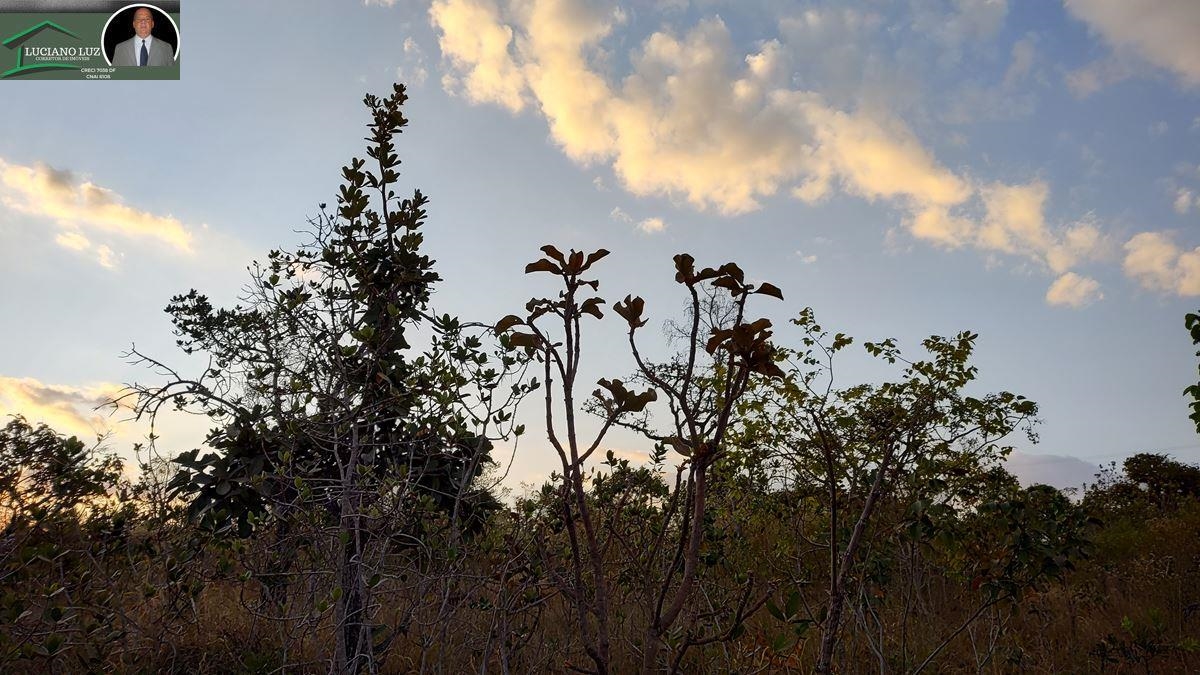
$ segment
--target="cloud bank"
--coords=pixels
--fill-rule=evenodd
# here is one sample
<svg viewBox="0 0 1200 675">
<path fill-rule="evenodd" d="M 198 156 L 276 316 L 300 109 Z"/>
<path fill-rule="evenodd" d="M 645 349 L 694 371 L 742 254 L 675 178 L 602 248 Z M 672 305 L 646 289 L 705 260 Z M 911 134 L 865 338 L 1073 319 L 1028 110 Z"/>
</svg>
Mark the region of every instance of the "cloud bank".
<svg viewBox="0 0 1200 675">
<path fill-rule="evenodd" d="M 1046 215 L 1051 186 L 1040 178 L 1014 183 L 982 180 L 942 163 L 899 114 L 863 91 L 880 89 L 871 83 L 899 73 L 880 64 L 866 45 L 887 23 L 872 11 L 824 7 L 808 8 L 777 20 L 778 35 L 740 52 L 722 18 L 713 15 L 682 28 L 667 25 L 634 42 L 616 34 L 630 18 L 618 5 L 567 0 L 434 0 L 430 12 L 444 63 L 443 87 L 472 103 L 496 105 L 513 113 L 533 111 L 546 119 L 551 139 L 577 164 L 609 166 L 624 189 L 638 196 L 665 196 L 694 208 L 734 216 L 761 208 L 765 200 L 783 194 L 810 204 L 842 194 L 880 203 L 898 212 L 908 234 L 940 249 L 968 248 L 1009 257 L 1055 279 L 1045 296 L 1048 304 L 1081 309 L 1104 298 L 1099 282 L 1078 272 L 1084 265 L 1108 258 L 1116 247 L 1089 216 L 1072 222 L 1051 222 Z M 1160 0 L 1135 22 L 1123 0 L 1072 0 L 1067 7 L 1112 42 L 1135 49 L 1189 81 L 1200 82 L 1200 40 L 1169 50 L 1155 41 L 1176 45 L 1183 39 L 1177 24 L 1193 25 L 1200 3 Z M 944 59 L 958 59 L 971 44 L 997 34 L 1009 9 L 1003 0 L 915 3 L 909 28 L 940 45 Z M 1193 252 L 1178 251 L 1140 235 L 1126 244 L 1125 272 L 1148 289 L 1193 295 Z M 1031 74 L 1038 56 L 1034 38 L 1026 35 L 1011 46 L 1008 67 L 993 88 L 1003 92 Z M 809 57 L 820 51 L 836 52 L 837 58 Z M 844 71 L 845 64 L 855 64 L 856 75 Z"/>
<path fill-rule="evenodd" d="M 189 255 L 194 253 L 192 230 L 174 217 L 158 215 L 129 206 L 118 193 L 81 178 L 69 171 L 57 169 L 44 164 L 26 166 L 0 160 L 0 204 L 18 213 L 34 218 L 51 220 L 59 229 L 53 239 L 60 247 L 79 252 L 90 252 L 98 263 L 105 267 L 114 267 L 121 256 L 112 247 L 116 242 L 107 239 L 113 238 L 129 242 L 149 242 L 175 253 Z"/>
<path fill-rule="evenodd" d="M 1154 65 L 1173 72 L 1186 87 L 1200 87 L 1200 4 L 1194 0 L 1064 0 L 1069 12 L 1082 21 L 1117 51 L 1131 53 Z M 1079 93 L 1088 93 L 1127 74 L 1123 66 L 1110 61 L 1093 65 L 1073 74 L 1072 87 Z"/>
<path fill-rule="evenodd" d="M 33 378 L 16 378 L 0 376 L 0 416 L 22 415 L 34 423 L 46 423 L 57 431 L 86 440 L 108 433 L 113 428 L 113 421 L 108 415 L 109 410 L 101 409 L 120 394 L 122 385 L 107 383 L 96 383 L 80 386 L 47 384 Z"/>
</svg>

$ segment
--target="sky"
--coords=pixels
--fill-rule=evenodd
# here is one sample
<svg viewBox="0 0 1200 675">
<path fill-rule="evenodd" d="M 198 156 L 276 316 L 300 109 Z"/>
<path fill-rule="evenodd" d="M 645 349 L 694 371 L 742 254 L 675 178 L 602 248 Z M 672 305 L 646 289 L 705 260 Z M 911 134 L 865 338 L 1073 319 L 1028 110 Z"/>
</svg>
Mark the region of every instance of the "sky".
<svg viewBox="0 0 1200 675">
<path fill-rule="evenodd" d="M 341 166 L 363 153 L 364 92 L 387 93 L 395 80 L 409 85 L 401 189 L 419 188 L 431 197 L 425 241 L 444 280 L 433 298 L 438 310 L 485 322 L 519 311 L 529 297 L 553 292 L 546 280 L 521 274 L 542 245 L 613 252 L 595 270 L 610 303 L 630 293 L 644 295 L 653 328 L 683 309 L 670 258 L 687 251 L 705 266 L 731 262 L 784 290 L 785 302 L 766 299 L 753 309 L 776 322 L 780 341 L 796 340 L 786 321 L 809 305 L 825 327 L 866 340 L 894 337 L 915 356 L 924 336 L 977 331 L 978 391 L 1014 390 L 1040 403 L 1040 444 L 1019 443 L 1011 467 L 1024 479 L 1068 486 L 1090 479 L 1097 466 L 1148 450 L 1200 463 L 1200 447 L 1182 390 L 1197 379 L 1195 354 L 1182 319 L 1200 305 L 1200 3 L 1191 0 L 1022 0 L 690 1 L 478 0 L 226 3 L 213 0 L 182 5 L 179 82 L 0 82 L 6 125 L 0 136 L 0 316 L 6 317 L 0 360 L 0 414 L 21 414 L 84 437 L 109 429 L 113 448 L 125 452 L 149 430 L 93 407 L 131 382 L 161 382 L 161 376 L 121 357 L 132 345 L 185 372 L 203 367 L 177 351 L 164 308 L 171 296 L 196 287 L 224 305 L 233 303 L 250 261 L 302 240 L 306 220 L 335 195 Z M 633 369 L 614 322 L 594 325 L 584 356 L 589 378 L 622 376 Z M 531 430 L 516 449 L 507 484 L 539 481 L 558 463 L 537 432 L 536 405 L 525 407 Z M 194 447 L 203 438 L 204 420 L 176 417 L 155 429 L 166 455 Z M 839 383 L 849 385 L 895 375 L 856 351 L 839 364 Z M 610 439 L 612 449 L 636 459 L 648 448 L 630 435 Z"/>
</svg>

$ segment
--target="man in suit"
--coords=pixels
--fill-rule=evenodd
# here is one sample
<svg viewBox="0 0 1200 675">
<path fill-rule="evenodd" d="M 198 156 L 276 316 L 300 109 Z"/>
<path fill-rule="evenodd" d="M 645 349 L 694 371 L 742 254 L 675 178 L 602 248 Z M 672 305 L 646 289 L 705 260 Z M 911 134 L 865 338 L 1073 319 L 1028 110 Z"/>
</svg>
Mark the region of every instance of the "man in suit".
<svg viewBox="0 0 1200 675">
<path fill-rule="evenodd" d="M 135 11 L 133 19 L 134 37 L 116 45 L 113 54 L 113 66 L 171 66 L 174 62 L 174 46 L 151 35 L 154 25 L 153 14 L 149 8 L 141 7 Z"/>
</svg>

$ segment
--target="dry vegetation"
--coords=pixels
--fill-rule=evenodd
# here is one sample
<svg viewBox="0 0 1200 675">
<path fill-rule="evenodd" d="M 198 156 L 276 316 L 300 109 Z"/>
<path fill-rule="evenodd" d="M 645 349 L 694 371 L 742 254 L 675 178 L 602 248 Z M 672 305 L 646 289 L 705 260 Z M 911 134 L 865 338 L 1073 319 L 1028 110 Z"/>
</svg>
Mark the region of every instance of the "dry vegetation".
<svg viewBox="0 0 1200 675">
<path fill-rule="evenodd" d="M 656 364 L 641 356 L 645 302 L 632 296 L 610 306 L 599 298 L 593 267 L 607 255 L 547 248 L 525 271 L 554 278 L 551 293 L 491 326 L 467 324 L 428 309 L 434 262 L 420 253 L 425 196 L 397 199 L 394 138 L 404 126 L 402 86 L 385 98 L 369 97 L 369 161 L 352 160 L 334 210 L 312 220 L 313 243 L 293 251 L 272 251 L 236 308 L 217 309 L 195 290 L 169 304 L 181 349 L 211 359 L 199 376 L 182 376 L 157 357 L 135 354 L 167 379 L 129 391 L 140 415 L 175 406 L 212 417 L 206 449 L 143 464 L 134 483 L 109 452 L 14 418 L 0 433 L 0 670 L 7 672 L 229 673 L 410 672 L 985 673 L 1194 672 L 1200 668 L 1200 468 L 1144 453 L 1108 470 L 1077 500 L 1046 486 L 1021 487 L 1002 467 L 1012 433 L 1033 433 L 1037 405 L 1009 392 L 971 396 L 973 333 L 926 339 L 919 357 L 907 357 L 892 340 L 864 343 L 866 354 L 895 368 L 891 381 L 847 386 L 834 378 L 834 363 L 855 346 L 853 338 L 823 329 L 808 309 L 793 321 L 804 336 L 795 347 L 780 346 L 754 304 L 784 296 L 771 283 L 751 284 L 735 264 L 699 269 L 687 254 L 675 257 L 676 278 L 691 310 L 672 331 L 675 356 Z M 521 399 L 542 409 L 561 468 L 535 493 L 504 502 L 486 479 L 493 445 L 521 434 L 513 410 Z M 636 372 L 594 384 L 577 380 L 589 321 L 624 320 Z M 607 451 L 605 434 L 618 425 L 637 431 L 655 448 L 647 466 L 633 465 Z M 423 352 L 411 345 L 417 335 L 432 337 Z"/>
</svg>

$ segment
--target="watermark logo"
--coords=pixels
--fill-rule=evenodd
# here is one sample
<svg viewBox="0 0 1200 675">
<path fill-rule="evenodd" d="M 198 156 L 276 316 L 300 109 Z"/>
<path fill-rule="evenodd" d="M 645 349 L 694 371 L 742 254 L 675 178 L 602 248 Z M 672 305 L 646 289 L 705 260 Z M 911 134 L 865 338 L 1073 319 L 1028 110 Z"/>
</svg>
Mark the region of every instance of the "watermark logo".
<svg viewBox="0 0 1200 675">
<path fill-rule="evenodd" d="M 29 74 L 57 70 L 78 70 L 81 63 L 86 63 L 103 56 L 100 47 L 81 47 L 72 43 L 82 39 L 77 34 L 50 20 L 46 20 L 8 37 L 0 43 L 5 47 L 16 51 L 16 66 L 0 74 L 0 79 L 4 79 Z"/>
</svg>

